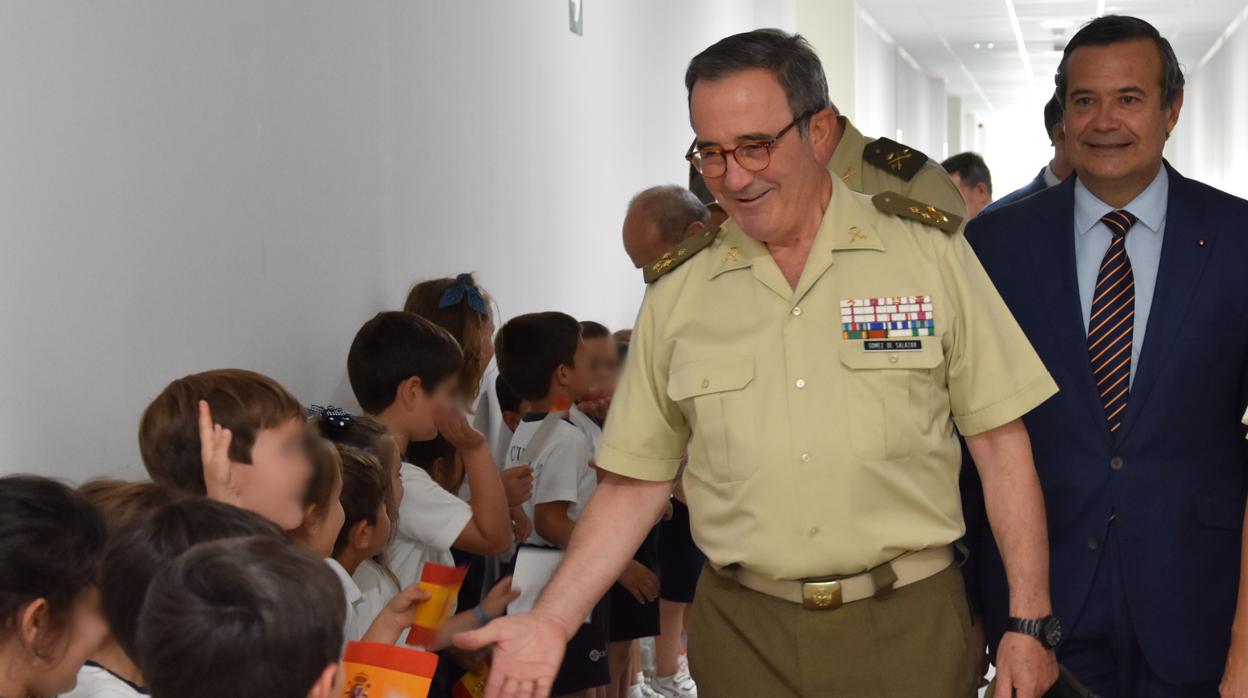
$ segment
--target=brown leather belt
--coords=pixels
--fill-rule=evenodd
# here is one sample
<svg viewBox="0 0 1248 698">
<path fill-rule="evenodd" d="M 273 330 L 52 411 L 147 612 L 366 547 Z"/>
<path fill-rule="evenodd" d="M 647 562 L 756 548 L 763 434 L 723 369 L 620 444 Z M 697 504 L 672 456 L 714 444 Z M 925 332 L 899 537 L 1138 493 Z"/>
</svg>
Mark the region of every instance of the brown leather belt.
<svg viewBox="0 0 1248 698">
<path fill-rule="evenodd" d="M 719 574 L 733 580 L 744 587 L 782 600 L 801 605 L 808 610 L 835 610 L 846 604 L 874 597 L 882 592 L 903 587 L 931 577 L 949 567 L 954 559 L 952 546 L 945 546 L 906 554 L 866 572 L 849 577 L 798 581 L 776 580 L 742 568 L 719 570 Z"/>
</svg>

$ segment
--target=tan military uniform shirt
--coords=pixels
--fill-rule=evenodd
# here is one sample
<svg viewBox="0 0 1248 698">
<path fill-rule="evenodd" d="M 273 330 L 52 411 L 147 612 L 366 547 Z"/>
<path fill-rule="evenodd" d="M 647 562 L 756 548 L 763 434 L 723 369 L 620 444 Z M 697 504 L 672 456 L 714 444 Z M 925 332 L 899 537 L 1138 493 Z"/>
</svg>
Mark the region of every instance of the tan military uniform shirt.
<svg viewBox="0 0 1248 698">
<path fill-rule="evenodd" d="M 960 451 L 953 427 L 971 436 L 1017 419 L 1056 392 L 1056 387 L 960 233 L 953 234 L 878 211 L 869 198 L 836 184 L 798 288 L 791 288 L 765 247 L 729 221 L 712 243 L 648 287 L 597 461 L 601 468 L 645 481 L 676 478 L 686 446 L 690 457 L 684 479 L 695 540 L 715 566 L 739 565 L 781 580 L 859 573 L 905 552 L 952 543 L 964 533 L 958 484 Z M 872 326 L 882 320 L 890 325 L 883 333 Z"/>
<path fill-rule="evenodd" d="M 956 214 L 965 220 L 965 203 L 960 193 L 940 164 L 917 151 L 885 139 L 868 139 L 846 117 L 839 117 L 843 127 L 843 133 L 827 168 L 835 178 L 847 184 L 852 190 L 872 195 L 887 191 L 892 191 Z"/>
</svg>

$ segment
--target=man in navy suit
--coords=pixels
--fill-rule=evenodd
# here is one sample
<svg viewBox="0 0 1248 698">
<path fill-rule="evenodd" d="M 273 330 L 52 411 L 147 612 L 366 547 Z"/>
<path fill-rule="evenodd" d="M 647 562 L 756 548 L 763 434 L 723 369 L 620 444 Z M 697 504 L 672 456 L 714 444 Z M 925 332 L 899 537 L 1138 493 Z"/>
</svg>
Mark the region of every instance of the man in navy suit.
<svg viewBox="0 0 1248 698">
<path fill-rule="evenodd" d="M 988 205 L 981 211 L 981 215 L 1021 200 L 1062 182 L 1073 172 L 1073 167 L 1066 153 L 1062 127 L 1062 107 L 1056 95 L 1045 104 L 1043 117 L 1046 133 L 1054 150 L 1054 156 L 1048 165 L 1041 169 L 1035 178 L 1022 187 L 1002 197 Z"/>
<path fill-rule="evenodd" d="M 1162 150 L 1182 107 L 1184 77 L 1169 43 L 1148 22 L 1109 15 L 1090 22 L 1068 43 L 1056 77 L 1065 134 L 1077 176 L 969 223 L 965 234 L 1006 302 L 1060 387 L 1060 393 L 1024 417 L 1045 495 L 1051 550 L 1051 589 L 1054 611 L 1064 624 L 1058 659 L 1098 694 L 1108 697 L 1215 696 L 1240 696 L 1248 695 L 1248 592 L 1241 574 L 1248 467 L 1240 418 L 1248 399 L 1248 202 L 1183 177 L 1163 160 Z M 995 646 L 1009 626 L 1002 561 L 990 534 L 983 529 L 968 534 L 989 643 Z"/>
</svg>

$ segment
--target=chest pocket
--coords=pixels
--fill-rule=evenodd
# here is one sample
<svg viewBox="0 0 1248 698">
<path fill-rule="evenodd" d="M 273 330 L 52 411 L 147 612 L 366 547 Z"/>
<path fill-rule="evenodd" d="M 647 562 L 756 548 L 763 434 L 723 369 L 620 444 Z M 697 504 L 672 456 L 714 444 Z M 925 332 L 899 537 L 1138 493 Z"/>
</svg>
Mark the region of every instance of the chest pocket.
<svg viewBox="0 0 1248 698">
<path fill-rule="evenodd" d="M 672 371 L 669 377 L 668 397 L 678 403 L 692 426 L 689 463 L 688 467 L 693 475 L 708 482 L 730 482 L 748 479 L 753 470 L 738 457 L 735 463 L 730 454 L 728 437 L 730 428 L 741 429 L 747 427 L 748 411 L 743 394 L 745 389 L 754 379 L 755 370 L 753 358 L 709 360 L 686 364 Z"/>
<path fill-rule="evenodd" d="M 839 343 L 839 359 L 847 370 L 845 406 L 849 416 L 849 439 L 854 452 L 860 457 L 872 460 L 896 461 L 927 451 L 932 430 L 936 427 L 936 416 L 943 391 L 937 377 L 937 368 L 945 361 L 939 337 L 921 337 L 921 349 L 901 351 L 877 350 L 867 351 L 863 340 L 845 340 Z"/>
</svg>

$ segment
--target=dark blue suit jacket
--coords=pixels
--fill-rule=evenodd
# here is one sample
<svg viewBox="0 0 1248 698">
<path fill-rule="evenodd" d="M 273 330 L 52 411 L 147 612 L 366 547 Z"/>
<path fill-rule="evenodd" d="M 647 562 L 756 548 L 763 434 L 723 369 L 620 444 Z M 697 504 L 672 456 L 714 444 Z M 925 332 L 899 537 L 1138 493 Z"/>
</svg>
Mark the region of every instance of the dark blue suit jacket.
<svg viewBox="0 0 1248 698">
<path fill-rule="evenodd" d="M 1248 453 L 1241 421 L 1248 398 L 1248 202 L 1183 177 L 1171 168 L 1166 225 L 1152 308 L 1122 428 L 1111 437 L 1092 378 L 1075 273 L 1073 210 L 1075 178 L 970 222 L 965 234 L 996 286 L 1061 390 L 1025 417 L 1047 508 L 1051 563 L 1050 584 L 1055 613 L 1069 626 L 1078 618 L 1088 596 L 1111 512 L 1115 512 L 1129 608 L 1140 646 L 1154 671 L 1171 683 L 1217 680 L 1223 671 L 1236 602 L 1245 501 L 1248 494 Z M 1004 629 L 1008 599 L 1001 558 L 986 525 L 967 534 L 973 553 L 969 573 L 977 576 L 978 601 L 994 651 Z M 982 503 L 968 502 L 968 521 L 983 520 Z"/>
<path fill-rule="evenodd" d="M 1039 192 L 1043 191 L 1048 187 L 1044 177 L 1046 168 L 1042 168 L 1037 176 L 1032 180 L 1022 187 L 1008 194 L 993 202 L 983 209 L 979 214 L 982 215 L 1019 201 Z"/>
</svg>

